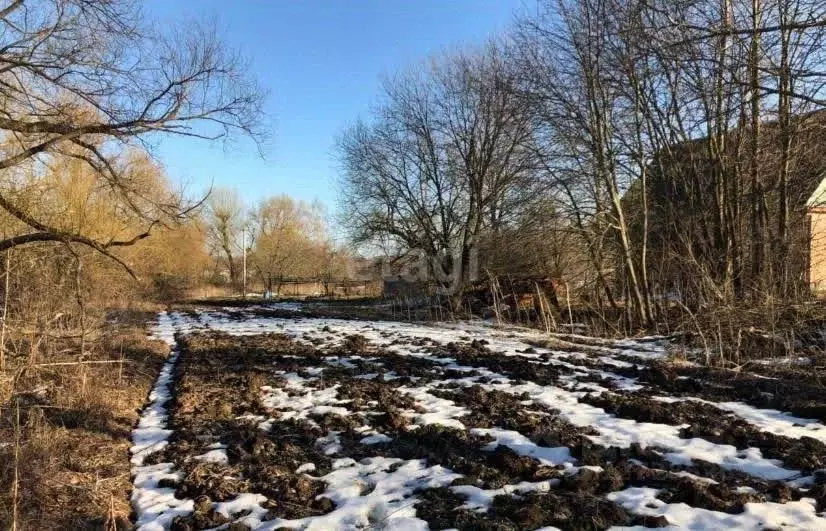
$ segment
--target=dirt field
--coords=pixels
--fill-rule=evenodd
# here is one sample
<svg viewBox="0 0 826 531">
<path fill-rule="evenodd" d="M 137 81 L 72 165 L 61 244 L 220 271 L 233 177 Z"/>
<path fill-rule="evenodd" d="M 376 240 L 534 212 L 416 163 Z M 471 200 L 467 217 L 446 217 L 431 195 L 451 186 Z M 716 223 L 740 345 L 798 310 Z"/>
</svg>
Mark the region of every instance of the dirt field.
<svg viewBox="0 0 826 531">
<path fill-rule="evenodd" d="M 168 341 L 172 352 L 133 436 L 134 505 L 138 526 L 144 529 L 397 529 L 602 529 L 616 526 L 677 527 L 696 529 L 826 529 L 826 426 L 826 388 L 821 384 L 822 362 L 808 358 L 751 366 L 752 372 L 712 371 L 685 362 L 669 363 L 665 343 L 657 338 L 609 342 L 568 337 L 553 350 L 542 336 L 524 331 L 502 331 L 480 324 L 426 325 L 302 316 L 299 305 L 271 310 L 241 308 L 161 314 L 155 335 Z"/>
</svg>

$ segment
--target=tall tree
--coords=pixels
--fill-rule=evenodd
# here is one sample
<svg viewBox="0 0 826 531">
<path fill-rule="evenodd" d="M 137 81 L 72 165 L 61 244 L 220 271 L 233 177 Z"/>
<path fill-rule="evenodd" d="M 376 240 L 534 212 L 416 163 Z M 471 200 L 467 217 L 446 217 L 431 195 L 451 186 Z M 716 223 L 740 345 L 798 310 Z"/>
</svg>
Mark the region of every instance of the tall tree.
<svg viewBox="0 0 826 531">
<path fill-rule="evenodd" d="M 530 119 L 515 91 L 515 72 L 496 47 L 492 45 L 476 53 L 467 53 L 435 59 L 427 70 L 409 71 L 386 82 L 384 101 L 369 123 L 359 123 L 346 132 L 338 145 L 343 168 L 344 209 L 355 240 L 362 243 L 389 239 L 408 252 L 415 251 L 423 254 L 440 289 L 451 294 L 455 304 L 460 304 L 462 291 L 472 276 L 478 239 L 483 230 L 496 225 L 502 214 L 503 207 L 530 166 L 528 145 L 531 137 Z"/>
<path fill-rule="evenodd" d="M 251 214 L 251 225 L 254 241 L 250 259 L 261 281 L 272 291 L 274 281 L 277 288 L 280 281 L 287 277 L 315 277 L 320 275 L 320 266 L 324 257 L 322 251 L 326 246 L 326 229 L 320 204 L 310 204 L 283 195 L 263 199 Z"/>
<path fill-rule="evenodd" d="M 246 214 L 244 206 L 236 190 L 229 188 L 219 188 L 212 191 L 207 201 L 205 214 L 208 234 L 208 244 L 213 255 L 220 256 L 228 272 L 230 284 L 234 284 L 238 281 L 237 262 L 237 252 L 243 250 L 243 232 L 246 228 Z"/>
</svg>

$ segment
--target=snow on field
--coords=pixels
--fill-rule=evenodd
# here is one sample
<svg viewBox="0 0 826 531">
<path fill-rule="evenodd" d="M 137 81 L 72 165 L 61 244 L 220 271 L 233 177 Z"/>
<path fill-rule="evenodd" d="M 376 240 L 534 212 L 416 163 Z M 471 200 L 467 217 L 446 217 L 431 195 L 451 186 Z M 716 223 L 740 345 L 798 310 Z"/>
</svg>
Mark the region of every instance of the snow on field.
<svg viewBox="0 0 826 531">
<path fill-rule="evenodd" d="M 179 478 L 174 471 L 172 463 L 144 464 L 147 458 L 165 447 L 172 432 L 167 427 L 167 416 L 166 402 L 171 399 L 173 372 L 178 355 L 177 351 L 173 349 L 158 378 L 149 396 L 149 403 L 142 413 L 137 426 L 132 433 L 133 446 L 130 450 L 131 456 L 133 483 L 132 503 L 137 517 L 136 525 L 140 530 L 151 531 L 166 529 L 176 516 L 188 514 L 193 508 L 193 500 L 182 500 L 174 497 L 174 489 L 160 486 L 160 481 Z M 177 328 L 177 317 L 162 311 L 153 336 L 174 345 L 174 333 Z"/>
<path fill-rule="evenodd" d="M 773 409 L 760 409 L 741 402 L 712 402 L 693 397 L 653 397 L 653 399 L 668 403 L 671 402 L 691 400 L 713 405 L 719 408 L 730 412 L 764 431 L 793 438 L 810 437 L 826 443 L 826 427 L 815 419 L 807 419 L 798 417 Z"/>
<path fill-rule="evenodd" d="M 483 489 L 470 485 L 464 485 L 452 487 L 453 492 L 465 495 L 468 499 L 463 507 L 480 512 L 486 511 L 491 505 L 495 496 L 506 495 L 520 495 L 532 492 L 550 492 L 552 488 L 560 482 L 555 479 L 536 482 L 522 482 L 512 485 L 507 485 L 498 489 Z"/>
<path fill-rule="evenodd" d="M 461 476 L 440 466 L 428 466 L 425 460 L 404 460 L 392 458 L 370 458 L 358 462 L 348 459 L 339 460 L 331 473 L 321 477 L 328 485 L 328 489 L 322 495 L 332 500 L 337 505 L 333 511 L 324 515 L 300 520 L 290 520 L 276 519 L 261 523 L 257 514 L 240 520 L 256 530 L 267 531 L 287 527 L 314 530 L 375 528 L 404 531 L 428 528 L 425 523 L 415 517 L 414 500 L 409 496 L 416 489 L 446 486 Z M 363 494 L 366 485 L 373 487 L 369 493 Z"/>
<path fill-rule="evenodd" d="M 596 443 L 606 446 L 628 447 L 634 444 L 663 448 L 667 451 L 664 458 L 675 464 L 690 464 L 695 458 L 717 464 L 726 469 L 737 470 L 768 480 L 779 480 L 790 479 L 800 476 L 800 472 L 783 468 L 779 461 L 763 458 L 759 449 L 750 449 L 739 451 L 733 446 L 712 443 L 700 438 L 685 439 L 680 437 L 680 426 L 642 422 L 620 418 L 607 413 L 603 409 L 576 401 L 578 393 L 551 386 L 541 386 L 531 382 L 517 384 L 509 383 L 483 384 L 483 388 L 515 394 L 528 393 L 534 401 L 560 411 L 563 417 L 576 426 L 591 427 L 598 431 L 600 435 L 589 437 Z"/>
<path fill-rule="evenodd" d="M 425 412 L 405 411 L 404 414 L 412 419 L 414 426 L 434 424 L 461 429 L 465 429 L 464 424 L 458 419 L 470 412 L 466 408 L 457 406 L 450 400 L 444 399 L 434 396 L 428 392 L 430 386 L 412 388 L 404 387 L 399 388 L 398 391 L 412 397 L 416 403 Z"/>
<path fill-rule="evenodd" d="M 820 530 L 826 528 L 823 518 L 816 515 L 813 500 L 807 499 L 783 504 L 773 503 L 746 503 L 744 512 L 740 514 L 731 514 L 691 507 L 684 503 L 668 504 L 656 498 L 657 490 L 652 488 L 635 487 L 608 494 L 607 498 L 638 514 L 655 516 L 664 515 L 672 525 L 684 529 L 701 531 L 723 529 L 777 529 L 782 528 Z"/>
<path fill-rule="evenodd" d="M 468 376 L 449 380 L 453 386 L 477 385 L 486 390 L 528 396 L 533 409 L 551 408 L 574 426 L 593 428 L 597 434 L 589 436 L 595 444 L 625 448 L 633 444 L 656 448 L 674 465 L 689 465 L 697 459 L 768 480 L 796 480 L 802 474 L 762 455 L 758 448 L 739 450 L 733 446 L 680 436 L 681 426 L 634 421 L 609 414 L 602 409 L 577 401 L 586 392 L 607 390 L 594 382 L 577 382 L 580 375 L 612 380 L 620 389 L 633 390 L 643 387 L 633 379 L 573 362 L 597 355 L 604 365 L 623 369 L 635 365 L 629 359 L 652 360 L 666 355 L 661 339 L 611 341 L 566 336 L 566 341 L 587 340 L 590 349 L 582 353 L 531 347 L 526 341 L 543 339 L 538 332 L 500 330 L 478 322 L 434 325 L 313 318 L 281 318 L 228 308 L 223 311 L 203 311 L 196 314 L 161 313 L 152 335 L 169 343 L 172 351 L 133 434 L 132 462 L 135 488 L 132 499 L 140 530 L 166 529 L 175 516 L 193 511 L 193 501 L 174 498 L 174 489 L 159 487 L 161 479 L 177 477 L 171 463 L 144 465 L 145 458 L 165 447 L 169 434 L 165 402 L 170 399 L 176 355 L 174 334 L 212 329 L 240 336 L 275 331 L 326 349 L 341 345 L 348 335 L 359 334 L 375 345 L 402 356 L 426 358 L 448 370 L 468 372 Z M 267 530 L 284 527 L 306 529 L 349 529 L 379 525 L 384 529 L 426 529 L 426 523 L 416 518 L 416 489 L 449 485 L 461 475 L 440 466 L 429 466 L 425 460 L 370 458 L 357 462 L 348 458 L 337 459 L 333 472 L 317 477 L 329 486 L 323 495 L 335 502 L 335 509 L 327 514 L 296 520 L 265 520 L 264 496 L 249 493 L 216 505 L 216 510 L 230 517 L 246 514 L 238 520 L 254 529 Z M 810 499 L 787 503 L 748 503 L 741 514 L 729 514 L 660 501 L 654 488 L 629 488 L 606 496 L 636 515 L 664 515 L 672 525 L 688 529 L 745 529 L 787 526 L 804 529 L 826 529 L 826 520 L 818 516 Z M 301 374 L 282 372 L 283 386 L 263 386 L 264 404 L 282 419 L 296 419 L 312 423 L 312 414 L 352 415 L 347 400 L 338 399 L 338 385 L 314 386 L 328 365 L 355 369 L 361 357 L 326 357 L 318 367 L 310 367 Z M 517 381 L 488 369 L 465 366 L 448 357 L 435 357 L 420 338 L 446 343 L 484 339 L 491 351 L 529 363 L 562 367 L 573 372 L 560 378 L 564 386 L 541 385 L 530 381 Z M 408 384 L 396 389 L 416 401 L 416 410 L 402 411 L 415 428 L 432 424 L 465 430 L 462 419 L 470 410 L 433 394 L 442 384 L 437 381 L 420 385 Z M 736 402 L 706 402 L 743 419 L 762 430 L 791 437 L 810 436 L 826 442 L 826 429 L 818 422 Z M 579 468 L 568 447 L 542 447 L 518 432 L 495 427 L 490 429 L 472 429 L 472 434 L 492 436 L 488 451 L 501 445 L 548 465 L 561 465 L 574 474 Z M 524 482 L 488 490 L 469 485 L 451 487 L 468 498 L 466 508 L 485 511 L 495 495 L 551 491 L 559 480 L 549 480 L 533 483 Z M 336 431 L 316 441 L 325 454 L 335 456 L 342 448 Z M 392 439 L 364 422 L 362 445 L 386 443 Z M 217 447 L 198 459 L 224 461 L 226 452 Z M 312 475 L 316 466 L 308 462 L 297 471 Z M 365 380 L 378 377 L 377 372 L 357 375 Z M 261 427 L 266 429 L 274 419 L 262 419 Z M 301 306 L 280 308 L 301 312 Z M 394 373 L 384 373 L 384 379 L 396 377 Z"/>
<path fill-rule="evenodd" d="M 337 385 L 318 391 L 305 385 L 309 381 L 316 380 L 317 378 L 304 378 L 294 373 L 287 373 L 282 376 L 286 381 L 284 388 L 275 388 L 268 386 L 261 387 L 264 392 L 263 404 L 268 408 L 282 412 L 281 419 L 301 419 L 314 424 L 312 420 L 308 418 L 311 414 L 322 415 L 329 413 L 345 416 L 350 412 L 347 408 L 340 405 L 348 402 L 337 398 Z"/>
<path fill-rule="evenodd" d="M 426 524 L 415 517 L 415 507 L 409 495 L 415 489 L 445 486 L 461 476 L 439 466 L 428 467 L 424 460 L 405 461 L 400 459 L 372 458 L 357 463 L 350 459 L 343 459 L 336 463 L 334 472 L 321 477 L 330 487 L 321 495 L 332 500 L 337 505 L 333 511 L 324 515 L 296 520 L 276 519 L 264 520 L 268 510 L 260 505 L 267 500 L 263 495 L 244 494 L 231 501 L 217 504 L 217 510 L 227 516 L 249 513 L 237 521 L 259 531 L 268 531 L 286 528 L 297 528 L 309 530 L 352 529 L 368 528 L 404 531 L 427 530 Z M 373 487 L 369 493 L 361 494 L 367 484 Z"/>
</svg>

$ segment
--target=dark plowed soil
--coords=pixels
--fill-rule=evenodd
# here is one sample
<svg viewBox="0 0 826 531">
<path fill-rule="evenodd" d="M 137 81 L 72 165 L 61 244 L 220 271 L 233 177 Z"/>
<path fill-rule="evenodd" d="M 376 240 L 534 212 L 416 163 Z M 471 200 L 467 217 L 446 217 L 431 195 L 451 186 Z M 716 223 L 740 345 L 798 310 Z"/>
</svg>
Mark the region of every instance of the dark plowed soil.
<svg viewBox="0 0 826 531">
<path fill-rule="evenodd" d="M 231 500 L 241 493 L 258 493 L 267 497 L 266 507 L 272 517 L 301 518 L 329 512 L 333 506 L 330 500 L 318 497 L 326 488 L 325 483 L 294 472 L 302 463 L 313 462 L 319 470 L 330 470 L 329 459 L 315 448 L 315 440 L 326 432 L 292 422 L 283 422 L 269 432 L 259 429 L 254 420 L 245 417 L 268 413 L 261 402 L 260 387 L 268 382 L 278 382 L 277 366 L 301 371 L 309 359 L 318 359 L 319 353 L 282 335 L 232 337 L 214 332 L 191 335 L 181 340 L 181 354 L 178 364 L 177 392 L 171 406 L 173 434 L 167 449 L 151 457 L 158 462 L 171 461 L 177 464 L 183 480 L 165 484 L 176 489 L 176 497 L 195 499 L 195 511 L 191 516 L 176 518 L 172 529 L 206 529 L 227 523 L 228 518 L 213 510 L 213 503 Z M 216 445 L 226 450 L 227 463 L 207 462 L 192 458 L 209 452 Z M 303 356 L 301 359 L 283 356 Z"/>
<path fill-rule="evenodd" d="M 688 424 L 681 431 L 681 435 L 686 438 L 699 437 L 718 444 L 727 444 L 742 449 L 751 447 L 759 448 L 765 457 L 782 460 L 787 466 L 809 474 L 826 466 L 826 445 L 820 441 L 810 437 L 790 438 L 759 430 L 754 426 L 726 411 L 705 403 L 689 400 L 669 403 L 655 400 L 640 394 L 625 394 L 602 393 L 585 395 L 580 401 L 602 408 L 606 411 L 622 418 L 628 418 L 641 422 L 649 422 L 671 424 Z"/>
<path fill-rule="evenodd" d="M 826 483 L 819 481 L 809 492 L 696 460 L 688 466 L 677 466 L 665 459 L 666 449 L 633 444 L 624 448 L 597 445 L 595 428 L 574 425 L 554 408 L 533 402 L 530 395 L 495 390 L 483 384 L 509 381 L 577 389 L 580 384 L 597 384 L 605 391 L 577 393 L 580 401 L 619 417 L 644 422 L 684 426 L 680 436 L 735 446 L 739 449 L 756 448 L 787 466 L 826 480 L 826 445 L 813 438 L 792 438 L 768 433 L 711 404 L 693 400 L 668 402 L 651 399 L 655 395 L 743 401 L 762 407 L 775 407 L 796 412 L 826 410 L 826 393 L 805 382 L 800 397 L 788 397 L 791 382 L 742 375 L 737 382 L 723 379 L 721 373 L 634 359 L 635 367 L 619 368 L 594 355 L 564 358 L 564 363 L 554 363 L 553 355 L 527 346 L 518 356 L 496 353 L 484 339 L 441 344 L 426 338 L 402 338 L 381 332 L 386 339 L 380 346 L 359 335 L 320 329 L 295 339 L 279 334 L 232 336 L 211 330 L 180 337 L 174 399 L 169 403 L 171 443 L 150 462 L 172 462 L 181 479 L 164 482 L 180 498 L 194 499 L 194 513 L 176 518 L 172 529 L 191 530 L 233 525 L 236 530 L 245 514 L 221 514 L 215 506 L 247 493 L 265 496 L 266 519 L 297 519 L 327 514 L 336 509 L 324 477 L 338 468 L 343 457 L 365 464 L 379 458 L 439 466 L 461 475 L 448 485 L 420 487 L 402 494 L 431 529 L 527 530 L 547 526 L 576 530 L 605 529 L 612 526 L 669 526 L 667 518 L 632 514 L 605 496 L 634 486 L 656 489 L 660 501 L 733 514 L 742 513 L 747 502 L 786 502 L 814 496 L 820 509 L 826 508 Z M 511 430 L 544 449 L 566 447 L 572 456 L 567 465 L 552 465 L 525 452 L 491 444 L 494 438 L 473 430 Z M 450 426 L 419 422 L 429 406 L 413 398 L 413 388 L 467 411 L 456 416 Z M 272 409 L 268 389 L 278 390 L 298 402 L 334 389 L 335 402 L 299 414 L 288 406 Z M 471 509 L 466 491 L 503 489 L 487 508 Z M 644 388 L 634 391 L 622 390 L 616 379 L 594 371 L 639 379 Z M 415 356 L 393 352 L 390 346 L 415 346 Z M 520 483 L 542 485 L 518 494 L 512 490 Z M 368 496 L 377 485 L 366 481 L 361 496 Z M 366 435 L 381 434 L 378 439 L 365 443 Z"/>
<path fill-rule="evenodd" d="M 826 421 L 826 386 L 816 378 L 807 377 L 798 371 L 776 371 L 775 376 L 769 377 L 758 374 L 689 366 L 673 366 L 660 361 L 647 366 L 638 368 L 610 369 L 615 373 L 638 379 L 640 383 L 645 384 L 653 394 L 696 397 L 714 401 L 741 401 L 758 408 L 773 409 L 788 412 L 800 417 Z"/>
<path fill-rule="evenodd" d="M 533 529 L 549 526 L 572 530 L 598 530 L 617 525 L 633 525 L 644 521 L 632 517 L 620 507 L 600 497 L 587 494 L 562 491 L 545 494 L 525 494 L 518 499 L 505 495 L 495 497 L 490 511 L 482 514 L 461 508 L 465 499 L 448 489 L 427 489 L 420 493 L 421 502 L 417 506 L 417 515 L 428 522 L 431 529 L 442 529 L 453 528 L 470 531 L 477 530 L 503 531 Z M 664 519 L 660 523 L 667 525 Z"/>
</svg>

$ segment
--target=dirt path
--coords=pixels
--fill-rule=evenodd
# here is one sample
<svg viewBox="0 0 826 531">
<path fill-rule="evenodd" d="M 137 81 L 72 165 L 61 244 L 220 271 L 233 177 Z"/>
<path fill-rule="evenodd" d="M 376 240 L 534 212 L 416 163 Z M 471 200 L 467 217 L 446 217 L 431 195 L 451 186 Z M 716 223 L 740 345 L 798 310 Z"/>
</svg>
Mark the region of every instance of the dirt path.
<svg viewBox="0 0 826 531">
<path fill-rule="evenodd" d="M 503 332 L 479 325 L 432 326 L 305 317 L 280 310 L 230 309 L 161 315 L 156 334 L 168 341 L 173 352 L 135 434 L 133 506 L 141 529 L 385 529 L 602 529 L 614 526 L 674 526 L 697 529 L 770 528 L 826 529 L 826 520 L 818 514 L 826 507 L 826 427 L 822 424 L 826 393 L 810 373 L 801 379 L 794 369 L 760 368 L 760 373 L 734 374 L 666 364 L 664 346 L 655 341 L 603 343 L 597 348 L 554 350 L 534 346 L 543 339 L 526 332 Z"/>
</svg>

